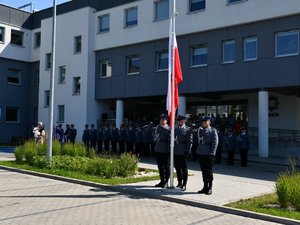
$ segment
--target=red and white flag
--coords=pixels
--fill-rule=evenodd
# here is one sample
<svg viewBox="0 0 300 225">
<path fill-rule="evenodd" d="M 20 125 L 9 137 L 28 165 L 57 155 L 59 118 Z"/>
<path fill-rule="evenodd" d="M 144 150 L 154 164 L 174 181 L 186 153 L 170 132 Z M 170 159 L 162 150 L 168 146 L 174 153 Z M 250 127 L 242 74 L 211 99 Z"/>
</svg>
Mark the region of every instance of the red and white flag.
<svg viewBox="0 0 300 225">
<path fill-rule="evenodd" d="M 168 114 L 170 118 L 170 124 L 172 127 L 172 120 L 173 122 L 172 113 L 172 109 L 174 109 L 174 116 L 179 104 L 178 88 L 178 84 L 183 81 L 182 73 L 179 55 L 176 37 L 175 32 L 172 32 L 172 24 L 173 22 L 171 18 L 170 22 L 169 41 L 169 45 L 168 76 L 168 85 L 167 104 L 167 108 Z M 172 85 L 172 79 L 174 75 L 174 84 Z M 174 90 L 174 97 L 173 95 L 172 86 L 173 86 Z M 174 70 L 174 74 L 173 73 Z"/>
</svg>

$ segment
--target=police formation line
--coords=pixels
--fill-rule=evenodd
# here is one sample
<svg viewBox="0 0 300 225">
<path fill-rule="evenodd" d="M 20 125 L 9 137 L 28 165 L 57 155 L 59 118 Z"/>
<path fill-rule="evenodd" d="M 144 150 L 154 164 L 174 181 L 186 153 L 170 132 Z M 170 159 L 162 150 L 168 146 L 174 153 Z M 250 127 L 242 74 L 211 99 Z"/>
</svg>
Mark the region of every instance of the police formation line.
<svg viewBox="0 0 300 225">
<path fill-rule="evenodd" d="M 225 135 L 221 128 L 219 129 L 211 126 L 211 117 L 207 116 L 203 116 L 199 122 L 199 127 L 194 123 L 190 127 L 186 125 L 187 118 L 180 115 L 177 118 L 177 124 L 175 128 L 174 159 L 174 164 L 177 175 L 178 182 L 177 187 L 184 191 L 186 190 L 188 178 L 187 160 L 189 157 L 199 161 L 203 179 L 203 188 L 197 193 L 211 195 L 212 194 L 213 178 L 213 163 L 221 163 L 222 155 L 222 149 L 226 150 L 228 155 L 227 162 L 230 166 L 234 164 L 234 155 L 236 150 L 239 150 L 241 158 L 241 166 L 247 166 L 247 158 L 249 146 L 249 139 L 245 127 L 241 127 L 241 132 L 237 137 L 234 133 L 232 129 L 228 129 Z M 88 150 L 95 149 L 97 153 L 102 153 L 103 150 L 114 154 L 127 152 L 136 154 L 138 156 L 142 155 L 149 156 L 151 153 L 155 155 L 158 167 L 160 178 L 160 182 L 154 186 L 163 188 L 167 187 L 170 175 L 170 166 L 169 162 L 170 150 L 170 133 L 171 129 L 167 123 L 168 119 L 168 115 L 161 114 L 159 125 L 155 126 L 151 123 L 141 126 L 134 126 L 130 123 L 127 128 L 123 123 L 119 130 L 114 123 L 111 127 L 108 123 L 103 127 L 95 128 L 95 125 L 86 125 L 82 136 L 82 140 Z M 73 124 L 71 126 L 67 125 L 65 132 L 60 124 L 56 129 L 56 136 L 62 142 L 69 142 L 74 143 L 76 138 L 77 132 Z"/>
</svg>

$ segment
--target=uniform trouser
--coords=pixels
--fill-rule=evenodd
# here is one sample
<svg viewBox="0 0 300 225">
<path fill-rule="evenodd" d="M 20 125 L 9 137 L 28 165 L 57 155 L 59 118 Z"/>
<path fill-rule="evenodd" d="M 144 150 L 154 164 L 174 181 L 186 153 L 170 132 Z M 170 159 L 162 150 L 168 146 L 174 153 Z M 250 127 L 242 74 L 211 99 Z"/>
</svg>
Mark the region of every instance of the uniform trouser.
<svg viewBox="0 0 300 225">
<path fill-rule="evenodd" d="M 105 151 L 109 151 L 109 147 L 110 141 L 108 140 L 104 140 L 104 149 Z"/>
<path fill-rule="evenodd" d="M 102 151 L 102 141 L 97 141 L 97 153 L 101 153 Z"/>
<path fill-rule="evenodd" d="M 144 143 L 143 147 L 144 155 L 146 156 L 150 156 L 150 143 Z"/>
<path fill-rule="evenodd" d="M 155 152 L 156 156 L 157 163 L 159 171 L 160 179 L 161 179 L 161 183 L 166 184 L 168 182 L 170 174 L 169 157 L 169 153 L 165 153 Z"/>
<path fill-rule="evenodd" d="M 155 155 L 155 145 L 156 143 L 155 142 L 151 142 L 151 151 L 152 155 Z"/>
<path fill-rule="evenodd" d="M 216 163 L 221 163 L 222 155 L 222 146 L 218 146 L 216 152 Z"/>
<path fill-rule="evenodd" d="M 228 153 L 228 163 L 229 165 L 233 165 L 234 163 L 234 152 L 236 151 L 232 150 L 228 150 L 227 155 Z"/>
<path fill-rule="evenodd" d="M 196 160 L 197 158 L 196 149 L 197 151 L 198 144 L 193 144 L 191 150 L 192 156 L 192 160 Z"/>
<path fill-rule="evenodd" d="M 243 166 L 247 166 L 248 158 L 248 149 L 239 149 L 241 160 L 241 165 Z"/>
<path fill-rule="evenodd" d="M 188 177 L 188 173 L 186 157 L 185 155 L 174 155 L 174 165 L 176 170 L 178 183 L 183 185 L 186 186 Z"/>
<path fill-rule="evenodd" d="M 117 141 L 111 141 L 112 151 L 112 153 L 116 153 L 117 151 Z"/>
<path fill-rule="evenodd" d="M 213 170 L 212 172 L 213 164 L 213 156 L 211 155 L 199 155 L 198 158 L 199 158 L 200 168 L 201 168 L 203 181 L 205 186 L 212 185 L 213 177 Z"/>
<path fill-rule="evenodd" d="M 135 143 L 135 154 L 137 155 L 141 155 L 142 149 L 143 144 L 141 143 Z"/>
<path fill-rule="evenodd" d="M 89 141 L 87 140 L 85 141 L 84 142 L 84 143 L 86 150 L 89 150 Z"/>
<path fill-rule="evenodd" d="M 90 141 L 90 148 L 96 150 L 96 141 Z"/>
<path fill-rule="evenodd" d="M 127 151 L 127 152 L 132 153 L 134 152 L 134 146 L 133 148 L 134 144 L 133 146 L 134 143 L 132 142 L 128 142 L 126 143 Z"/>
<path fill-rule="evenodd" d="M 125 143 L 126 142 L 122 141 L 117 142 L 119 143 L 119 149 L 121 154 L 125 152 Z"/>
</svg>

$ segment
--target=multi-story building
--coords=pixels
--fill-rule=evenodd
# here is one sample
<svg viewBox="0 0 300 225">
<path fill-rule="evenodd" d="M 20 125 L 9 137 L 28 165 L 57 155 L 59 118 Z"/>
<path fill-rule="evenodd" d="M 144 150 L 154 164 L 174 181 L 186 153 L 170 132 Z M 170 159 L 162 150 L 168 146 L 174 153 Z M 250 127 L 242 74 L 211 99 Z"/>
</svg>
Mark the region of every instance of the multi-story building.
<svg viewBox="0 0 300 225">
<path fill-rule="evenodd" d="M 252 140 L 252 151 L 262 156 L 280 156 L 288 154 L 299 154 L 300 106 L 300 81 L 299 48 L 300 6 L 297 0 L 282 1 L 278 0 L 179 0 L 177 4 L 176 31 L 184 81 L 179 85 L 180 99 L 179 113 L 193 116 L 202 113 L 207 114 L 231 116 L 247 122 Z M 57 44 L 55 92 L 55 122 L 65 124 L 74 123 L 79 131 L 78 140 L 85 123 L 96 123 L 103 118 L 116 119 L 118 126 L 124 118 L 143 117 L 157 115 L 164 110 L 167 88 L 169 13 L 169 0 L 134 0 L 96 1 L 73 0 L 58 6 L 57 29 Z M 0 58 L 2 74 L 1 90 L 3 90 L 0 98 L 1 116 L 0 140 L 6 140 L 12 135 L 20 135 L 36 118 L 38 107 L 38 118 L 47 125 L 48 119 L 49 90 L 51 63 L 51 40 L 52 8 L 30 14 L 1 5 L 0 31 L 4 39 L 0 44 Z M 37 74 L 39 75 L 38 105 L 36 92 Z M 19 39 L 23 40 L 21 46 L 17 44 Z M 14 121 L 9 121 L 13 117 Z"/>
</svg>

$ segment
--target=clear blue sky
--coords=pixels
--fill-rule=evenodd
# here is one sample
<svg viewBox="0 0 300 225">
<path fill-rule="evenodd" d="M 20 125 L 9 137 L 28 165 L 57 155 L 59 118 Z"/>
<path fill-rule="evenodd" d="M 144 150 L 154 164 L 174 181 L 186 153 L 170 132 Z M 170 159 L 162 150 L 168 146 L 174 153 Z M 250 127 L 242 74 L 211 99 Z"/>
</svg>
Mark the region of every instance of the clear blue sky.
<svg viewBox="0 0 300 225">
<path fill-rule="evenodd" d="M 0 4 L 3 4 L 11 6 L 17 8 L 24 5 L 29 3 L 34 2 L 34 9 L 37 10 L 41 10 L 53 6 L 53 0 L 0 0 Z M 60 4 L 68 1 L 70 0 L 56 0 L 57 4 Z M 29 6 L 27 10 L 29 11 Z"/>
</svg>

